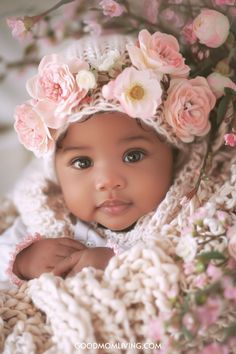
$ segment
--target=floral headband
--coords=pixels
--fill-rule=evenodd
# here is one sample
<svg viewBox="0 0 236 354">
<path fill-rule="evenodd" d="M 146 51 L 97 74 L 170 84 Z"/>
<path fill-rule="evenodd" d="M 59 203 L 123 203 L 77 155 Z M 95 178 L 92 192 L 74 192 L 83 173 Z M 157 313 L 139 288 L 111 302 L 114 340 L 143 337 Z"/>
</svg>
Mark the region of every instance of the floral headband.
<svg viewBox="0 0 236 354">
<path fill-rule="evenodd" d="M 210 130 L 209 112 L 215 107 L 216 99 L 206 79 L 202 77 L 189 78 L 190 69 L 181 53 L 178 42 L 174 36 L 159 32 L 151 34 L 146 30 L 142 30 L 139 34 L 136 44 L 130 37 L 121 36 L 125 43 L 123 52 L 115 47 L 113 38 L 106 38 L 109 44 L 104 45 L 105 53 L 98 55 L 96 61 L 94 54 L 90 49 L 80 55 L 72 54 L 56 54 L 46 55 L 41 61 L 38 68 L 38 74 L 28 80 L 26 87 L 31 99 L 23 104 L 16 107 L 14 126 L 20 141 L 26 148 L 34 152 L 37 157 L 52 154 L 55 148 L 55 143 L 60 134 L 70 123 L 81 119 L 84 115 L 106 110 L 117 110 L 125 113 L 132 117 L 141 119 L 153 127 L 175 145 L 192 142 L 197 137 L 205 136 Z M 87 39 L 83 41 L 78 41 L 79 45 L 86 43 L 88 48 L 92 41 Z M 95 45 L 99 46 L 104 39 L 96 39 Z"/>
</svg>

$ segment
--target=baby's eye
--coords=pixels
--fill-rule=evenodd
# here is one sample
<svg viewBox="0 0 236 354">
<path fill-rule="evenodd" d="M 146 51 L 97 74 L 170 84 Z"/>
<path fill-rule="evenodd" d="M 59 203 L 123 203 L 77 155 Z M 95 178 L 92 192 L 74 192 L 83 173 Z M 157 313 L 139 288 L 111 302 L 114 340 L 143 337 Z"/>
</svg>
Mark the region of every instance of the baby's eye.
<svg viewBox="0 0 236 354">
<path fill-rule="evenodd" d="M 137 150 L 133 151 L 130 151 L 125 154 L 123 160 L 124 162 L 133 163 L 137 162 L 143 159 L 144 155 L 145 154 L 141 151 Z"/>
<path fill-rule="evenodd" d="M 92 166 L 93 162 L 92 161 L 89 157 L 79 157 L 81 158 L 77 158 L 72 161 L 72 166 L 77 169 L 86 169 Z"/>
</svg>

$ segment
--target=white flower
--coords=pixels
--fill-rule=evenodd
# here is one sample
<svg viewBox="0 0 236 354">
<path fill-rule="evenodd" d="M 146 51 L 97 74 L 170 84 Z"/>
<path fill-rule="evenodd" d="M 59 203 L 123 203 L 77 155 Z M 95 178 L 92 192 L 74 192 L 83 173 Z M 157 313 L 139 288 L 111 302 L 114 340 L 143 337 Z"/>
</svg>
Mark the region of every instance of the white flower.
<svg viewBox="0 0 236 354">
<path fill-rule="evenodd" d="M 161 103 L 162 89 L 160 84 L 156 77 L 151 70 L 138 70 L 133 67 L 128 67 L 122 71 L 122 73 L 118 75 L 114 81 L 110 81 L 108 84 L 103 86 L 102 92 L 105 99 L 115 99 L 119 101 L 122 107 L 123 111 L 131 117 L 136 117 L 134 118 L 142 117 L 142 119 L 148 119 L 154 115 L 157 108 Z"/>
<path fill-rule="evenodd" d="M 98 63 L 94 63 L 94 66 L 100 71 L 109 71 L 115 64 L 120 57 L 120 54 L 118 50 L 116 49 L 114 50 L 110 50 L 109 53 L 107 53 L 100 57 L 99 61 L 96 62 Z"/>
<path fill-rule="evenodd" d="M 207 226 L 212 234 L 215 235 L 219 235 L 223 233 L 224 233 L 225 230 L 221 222 L 217 219 L 213 217 L 208 217 L 210 218 L 206 218 L 203 220 L 204 226 Z"/>
<path fill-rule="evenodd" d="M 76 77 L 76 81 L 80 89 L 84 89 L 87 90 L 95 88 L 96 84 L 96 80 L 95 76 L 91 71 L 87 70 L 81 70 L 77 73 Z"/>
<path fill-rule="evenodd" d="M 183 259 L 183 260 L 188 262 L 193 260 L 195 258 L 197 251 L 197 242 L 195 238 L 190 234 L 186 234 L 180 238 L 179 242 L 176 248 L 176 254 Z"/>
</svg>

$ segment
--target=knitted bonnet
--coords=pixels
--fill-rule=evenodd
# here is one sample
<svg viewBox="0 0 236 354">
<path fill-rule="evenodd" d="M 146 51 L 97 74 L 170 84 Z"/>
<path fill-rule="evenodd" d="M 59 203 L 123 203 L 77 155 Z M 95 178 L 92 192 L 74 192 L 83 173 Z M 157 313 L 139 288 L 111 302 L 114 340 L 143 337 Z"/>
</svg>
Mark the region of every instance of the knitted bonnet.
<svg viewBox="0 0 236 354">
<path fill-rule="evenodd" d="M 46 55 L 41 61 L 38 68 L 38 73 L 28 81 L 26 87 L 31 99 L 15 109 L 15 128 L 18 134 L 20 142 L 28 149 L 34 152 L 37 157 L 43 157 L 46 163 L 47 176 L 55 181 L 54 162 L 54 153 L 57 139 L 67 128 L 70 123 L 75 122 L 101 111 L 117 111 L 126 113 L 131 117 L 138 118 L 155 129 L 169 143 L 185 152 L 187 144 L 208 134 L 210 127 L 209 114 L 215 104 L 215 98 L 205 78 L 199 77 L 192 79 L 188 78 L 190 69 L 181 54 L 178 42 L 173 36 L 158 32 L 152 35 L 146 30 L 142 30 L 137 38 L 123 35 L 110 35 L 97 38 L 85 37 L 79 40 L 62 53 Z M 177 101 L 182 99 L 183 105 L 178 107 Z"/>
</svg>

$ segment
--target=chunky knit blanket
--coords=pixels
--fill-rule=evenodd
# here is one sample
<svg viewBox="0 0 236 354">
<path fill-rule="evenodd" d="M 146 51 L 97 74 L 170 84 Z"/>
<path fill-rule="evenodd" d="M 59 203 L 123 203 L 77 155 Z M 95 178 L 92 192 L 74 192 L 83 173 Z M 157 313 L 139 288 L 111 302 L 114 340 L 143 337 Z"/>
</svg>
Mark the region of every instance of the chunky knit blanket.
<svg viewBox="0 0 236 354">
<path fill-rule="evenodd" d="M 0 291 L 0 351 L 5 354 L 16 353 L 22 354 L 37 353 L 51 354 L 80 353 L 153 353 L 155 343 L 156 353 L 161 352 L 157 345 L 166 345 L 168 340 L 181 342 L 181 349 L 170 349 L 169 353 L 198 353 L 207 343 L 224 341 L 223 330 L 228 324 L 236 321 L 235 302 L 225 299 L 224 309 L 214 322 L 207 325 L 193 337 L 183 336 L 183 329 L 175 325 L 174 317 L 187 294 L 198 291 L 213 281 L 210 272 L 202 271 L 196 268 L 189 272 L 189 266 L 194 264 L 200 255 L 211 251 L 229 256 L 229 242 L 228 231 L 236 222 L 236 150 L 223 148 L 215 154 L 208 171 L 208 178 L 202 179 L 198 192 L 190 201 L 180 203 L 180 199 L 186 192 L 183 186 L 194 184 L 193 178 L 190 174 L 199 163 L 203 149 L 196 146 L 191 154 L 191 170 L 188 163 L 176 177 L 172 188 L 156 212 L 141 221 L 135 231 L 138 236 L 138 241 L 130 250 L 112 258 L 105 272 L 88 267 L 72 278 L 63 279 L 48 273 L 24 284 L 18 289 Z M 22 216 L 31 233 L 37 231 L 49 237 L 71 236 L 72 230 L 67 211 L 64 206 L 58 189 L 43 177 L 36 174 L 21 183 L 13 200 L 6 199 L 1 202 L 0 225 L 2 231 L 10 225 L 19 212 Z M 155 321 L 171 319 L 171 326 L 159 336 L 153 333 Z M 232 344 L 231 353 L 235 351 Z"/>
</svg>

